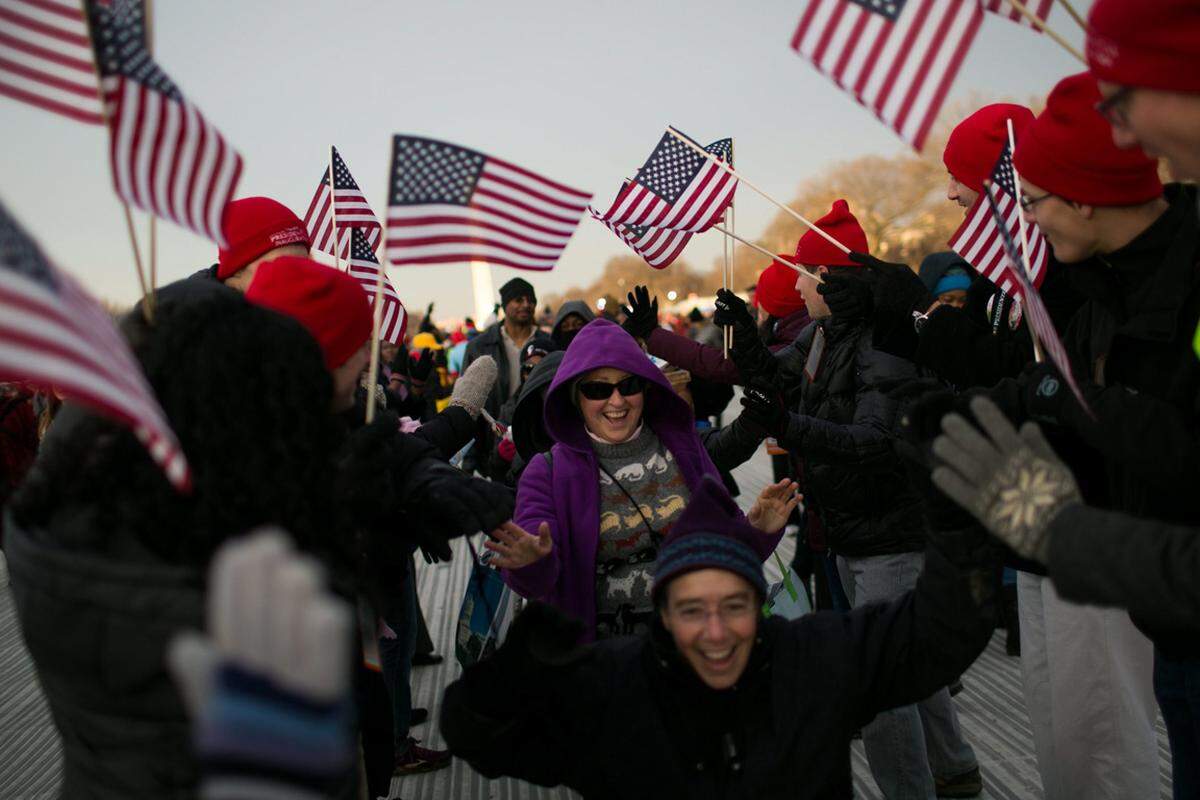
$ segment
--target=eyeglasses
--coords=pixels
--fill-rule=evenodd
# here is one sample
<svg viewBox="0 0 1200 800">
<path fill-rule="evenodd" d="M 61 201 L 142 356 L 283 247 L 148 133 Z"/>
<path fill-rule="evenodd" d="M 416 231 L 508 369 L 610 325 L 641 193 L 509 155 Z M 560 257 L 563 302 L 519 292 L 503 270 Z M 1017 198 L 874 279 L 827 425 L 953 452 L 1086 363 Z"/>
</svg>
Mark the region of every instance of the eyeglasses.
<svg viewBox="0 0 1200 800">
<path fill-rule="evenodd" d="M 1020 200 L 1020 204 L 1023 210 L 1027 212 L 1032 210 L 1037 203 L 1055 195 L 1052 193 L 1047 193 L 1038 197 L 1032 197 L 1026 194 L 1022 194 Z"/>
<path fill-rule="evenodd" d="M 679 622 L 690 625 L 698 625 L 706 623 L 710 616 L 714 614 L 724 623 L 728 624 L 733 621 L 742 620 L 757 613 L 757 607 L 752 603 L 739 600 L 719 605 L 715 608 L 711 609 L 696 605 L 691 605 L 674 611 L 673 615 Z"/>
<path fill-rule="evenodd" d="M 1115 93 L 1095 104 L 1094 108 L 1099 113 L 1114 127 L 1124 127 L 1128 125 L 1127 102 L 1135 87 L 1129 86 L 1121 86 Z"/>
<path fill-rule="evenodd" d="M 605 400 L 611 397 L 614 388 L 624 397 L 640 394 L 644 391 L 645 379 L 636 375 L 630 375 L 616 383 L 601 381 L 582 381 L 578 386 L 581 395 L 587 399 L 595 401 Z"/>
</svg>

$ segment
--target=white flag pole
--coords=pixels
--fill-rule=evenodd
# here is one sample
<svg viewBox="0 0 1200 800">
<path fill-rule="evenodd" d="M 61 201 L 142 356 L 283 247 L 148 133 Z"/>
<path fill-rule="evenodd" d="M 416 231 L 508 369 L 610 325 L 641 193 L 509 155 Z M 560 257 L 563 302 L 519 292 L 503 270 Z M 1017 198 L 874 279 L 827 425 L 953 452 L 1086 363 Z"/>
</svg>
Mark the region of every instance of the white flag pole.
<svg viewBox="0 0 1200 800">
<path fill-rule="evenodd" d="M 724 234 L 726 236 L 741 243 L 770 258 L 776 262 L 784 265 L 801 274 L 813 279 L 820 284 L 824 282 L 818 273 L 811 272 L 800 265 L 789 262 L 761 247 L 719 226 L 714 225 L 712 229 Z"/>
<path fill-rule="evenodd" d="M 1024 263 L 1023 270 L 1032 284 L 1033 280 L 1032 267 L 1029 255 L 1028 240 L 1024 210 L 1021 204 L 1022 198 L 1022 192 L 1019 175 L 1014 161 L 1011 166 L 1014 181 L 1018 215 L 1020 244 Z M 1010 163 L 1015 155 L 1015 136 L 1011 118 L 1006 120 L 1010 155 Z M 1031 338 L 1034 348 L 1035 361 L 1039 363 L 1044 360 L 1044 355 L 1039 341 L 1030 327 Z"/>
</svg>

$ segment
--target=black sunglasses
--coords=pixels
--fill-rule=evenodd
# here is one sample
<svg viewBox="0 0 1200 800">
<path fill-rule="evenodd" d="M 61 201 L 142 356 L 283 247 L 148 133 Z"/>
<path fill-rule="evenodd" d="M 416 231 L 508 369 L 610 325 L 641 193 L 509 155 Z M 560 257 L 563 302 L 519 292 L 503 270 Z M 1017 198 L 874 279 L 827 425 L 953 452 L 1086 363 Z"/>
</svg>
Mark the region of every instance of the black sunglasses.
<svg viewBox="0 0 1200 800">
<path fill-rule="evenodd" d="M 612 396 L 614 386 L 623 398 L 642 393 L 645 387 L 645 379 L 636 375 L 630 375 L 616 383 L 601 381 L 585 381 L 578 384 L 579 391 L 583 397 L 594 401 L 605 400 Z"/>
</svg>

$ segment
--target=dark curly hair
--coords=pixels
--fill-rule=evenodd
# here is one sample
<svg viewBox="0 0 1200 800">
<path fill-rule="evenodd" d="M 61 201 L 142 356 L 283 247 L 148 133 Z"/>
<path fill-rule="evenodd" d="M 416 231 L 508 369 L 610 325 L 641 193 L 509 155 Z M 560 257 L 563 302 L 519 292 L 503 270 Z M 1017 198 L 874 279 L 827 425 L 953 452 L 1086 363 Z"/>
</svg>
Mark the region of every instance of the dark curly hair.
<svg viewBox="0 0 1200 800">
<path fill-rule="evenodd" d="M 135 312 L 121 325 L 182 446 L 194 476 L 191 495 L 177 494 L 130 430 L 77 408 L 53 426 L 31 474 L 13 502 L 15 519 L 26 530 L 70 546 L 113 555 L 129 555 L 131 548 L 172 564 L 202 567 L 221 542 L 262 524 L 278 524 L 291 533 L 299 546 L 329 559 L 343 548 L 334 504 L 334 456 L 345 429 L 331 413 L 332 382 L 316 342 L 297 321 L 248 303 L 237 291 L 224 291 L 160 302 L 151 327 Z"/>
</svg>

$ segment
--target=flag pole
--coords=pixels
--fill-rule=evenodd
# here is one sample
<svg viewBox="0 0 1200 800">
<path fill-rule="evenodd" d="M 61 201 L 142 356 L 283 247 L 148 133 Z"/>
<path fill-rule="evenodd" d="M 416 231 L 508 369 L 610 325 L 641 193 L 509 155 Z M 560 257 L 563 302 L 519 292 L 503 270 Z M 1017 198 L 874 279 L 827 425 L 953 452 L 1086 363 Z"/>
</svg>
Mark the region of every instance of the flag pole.
<svg viewBox="0 0 1200 800">
<path fill-rule="evenodd" d="M 385 258 L 380 258 L 374 294 L 370 360 L 368 371 L 367 401 L 365 421 L 369 424 L 373 421 L 375 413 L 377 379 L 380 357 L 380 333 L 382 317 L 382 294 L 384 278 L 387 262 Z"/>
<path fill-rule="evenodd" d="M 726 236 L 722 241 L 723 246 L 722 251 L 723 258 L 722 269 L 722 284 L 724 289 L 728 292 L 730 286 L 729 275 L 729 253 L 730 245 L 733 240 Z M 728 358 L 730 346 L 730 327 L 722 327 L 723 347 L 723 357 Z"/>
<path fill-rule="evenodd" d="M 712 230 L 717 230 L 726 236 L 743 244 L 766 256 L 776 262 L 786 266 L 801 274 L 813 279 L 819 283 L 825 283 L 819 274 L 809 271 L 800 265 L 789 262 L 761 247 L 719 226 L 714 225 Z"/>
<path fill-rule="evenodd" d="M 1018 222 L 1022 256 L 1024 262 L 1022 268 L 1032 284 L 1032 266 L 1029 255 L 1027 229 L 1022 204 L 1022 192 L 1019 175 L 1014 161 L 1012 167 L 1016 198 L 1018 207 Z M 1011 117 L 1006 122 L 1010 156 L 1010 163 L 1015 152 L 1015 137 Z M 1034 350 L 1035 362 L 1040 363 L 1044 360 L 1044 355 L 1039 341 L 1030 328 Z"/>
<path fill-rule="evenodd" d="M 153 324 L 153 298 L 148 291 L 146 277 L 133 223 L 132 214 L 128 202 L 118 194 L 118 198 L 122 205 L 128 234 L 134 258 L 137 277 L 143 298 L 142 309 L 144 318 L 148 324 Z M 95 60 L 95 47 L 90 14 L 85 4 L 83 14 L 90 44 L 93 50 L 92 64 L 98 90 L 101 120 L 111 139 L 112 133 L 106 95 L 100 74 L 98 65 Z"/>
<path fill-rule="evenodd" d="M 1047 26 L 1037 15 L 1032 13 L 1021 0 L 1006 0 L 1014 8 L 1040 30 L 1086 66 L 1087 62 L 1082 53 L 1069 43 L 1055 31 Z"/>
<path fill-rule="evenodd" d="M 152 310 L 156 302 L 155 294 L 157 282 L 157 235 L 156 216 L 152 212 L 149 216 L 149 300 Z M 145 0 L 145 5 L 146 25 L 145 23 L 147 53 L 152 55 L 153 43 L 153 0 Z"/>
<path fill-rule="evenodd" d="M 792 216 L 843 252 L 849 254 L 849 248 L 813 223 L 798 212 L 775 199 L 742 176 L 724 162 L 702 148 L 687 137 L 669 125 L 666 130 L 672 135 L 698 153 L 712 161 L 720 168 L 784 211 Z M 737 239 L 745 244 L 744 240 Z"/>
<path fill-rule="evenodd" d="M 1070 1 L 1071 0 L 1057 0 L 1085 33 L 1087 30 L 1087 25 L 1084 19 L 1074 7 Z"/>
<path fill-rule="evenodd" d="M 337 269 L 342 270 L 340 255 L 340 240 L 336 214 L 336 199 L 334 169 L 334 147 L 331 143 L 329 150 L 329 165 L 328 169 L 329 189 L 329 198 L 331 213 L 331 220 L 333 239 L 333 253 Z"/>
</svg>

